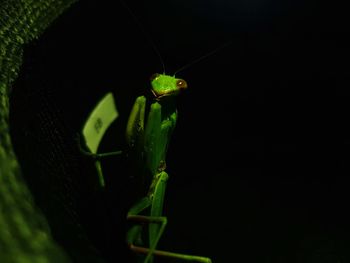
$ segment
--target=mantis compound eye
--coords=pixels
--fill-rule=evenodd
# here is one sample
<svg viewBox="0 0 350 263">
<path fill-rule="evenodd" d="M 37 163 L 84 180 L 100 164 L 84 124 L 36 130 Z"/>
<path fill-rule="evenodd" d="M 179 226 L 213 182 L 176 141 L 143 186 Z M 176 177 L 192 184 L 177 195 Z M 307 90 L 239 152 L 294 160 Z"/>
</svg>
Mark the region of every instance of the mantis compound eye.
<svg viewBox="0 0 350 263">
<path fill-rule="evenodd" d="M 187 84 L 185 80 L 181 79 L 180 79 L 178 80 L 177 80 L 176 84 L 179 89 L 186 89 L 187 88 Z"/>
<path fill-rule="evenodd" d="M 159 77 L 161 75 L 158 73 L 153 74 L 150 78 L 150 81 L 152 81 Z"/>
</svg>

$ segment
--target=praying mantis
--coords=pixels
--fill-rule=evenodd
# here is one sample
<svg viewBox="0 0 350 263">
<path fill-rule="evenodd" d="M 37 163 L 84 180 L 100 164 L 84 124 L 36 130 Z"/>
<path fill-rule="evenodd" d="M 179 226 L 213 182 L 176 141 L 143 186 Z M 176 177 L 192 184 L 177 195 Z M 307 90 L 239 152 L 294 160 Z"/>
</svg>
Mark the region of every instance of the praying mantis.
<svg viewBox="0 0 350 263">
<path fill-rule="evenodd" d="M 141 96 L 137 97 L 131 111 L 126 127 L 126 134 L 125 134 L 128 150 L 101 154 L 86 152 L 81 147 L 81 151 L 91 156 L 95 157 L 96 166 L 100 178 L 103 177 L 101 166 L 99 159 L 106 156 L 123 154 L 123 152 L 132 153 L 141 164 L 145 172 L 137 176 L 150 176 L 149 181 L 151 182 L 148 188 L 148 193 L 131 207 L 128 212 L 126 217 L 128 221 L 135 223 L 127 232 L 126 240 L 129 248 L 134 252 L 138 254 L 143 255 L 140 262 L 145 263 L 152 263 L 155 257 L 164 257 L 177 259 L 181 262 L 194 262 L 211 263 L 211 259 L 206 257 L 196 256 L 157 250 L 157 245 L 163 233 L 167 223 L 167 219 L 163 214 L 163 205 L 168 175 L 166 171 L 166 155 L 172 133 L 175 127 L 177 119 L 176 99 L 177 95 L 187 88 L 187 84 L 185 80 L 164 74 L 154 74 L 151 78 L 151 93 L 153 98 L 146 118 L 146 104 L 147 100 L 145 96 Z M 148 226 L 147 241 L 143 239 L 143 226 Z"/>
<path fill-rule="evenodd" d="M 175 72 L 173 76 L 156 73 L 151 76 L 150 81 L 150 89 L 152 96 L 152 101 L 146 116 L 146 107 L 147 101 L 146 96 L 141 96 L 137 97 L 133 106 L 127 122 L 125 136 L 128 147 L 125 151 L 118 151 L 107 153 L 97 154 L 96 152 L 98 143 L 94 143 L 94 153 L 88 152 L 80 149 L 88 155 L 95 157 L 95 162 L 101 186 L 104 186 L 104 182 L 101 164 L 99 159 L 103 157 L 125 154 L 138 162 L 137 166 L 141 166 L 140 174 L 135 175 L 149 177 L 146 181 L 151 182 L 148 188 L 147 194 L 133 205 L 132 205 L 127 214 L 126 219 L 130 222 L 136 223 L 127 231 L 126 241 L 130 250 L 142 256 L 139 263 L 153 263 L 156 256 L 158 258 L 163 257 L 175 259 L 181 262 L 189 262 L 212 263 L 211 259 L 206 257 L 176 253 L 167 251 L 157 250 L 157 246 L 167 224 L 167 219 L 163 214 L 163 206 L 168 175 L 166 171 L 166 156 L 171 136 L 176 125 L 177 117 L 176 98 L 183 90 L 187 89 L 187 84 L 185 80 L 175 77 Z M 156 46 L 147 33 L 143 30 L 142 26 L 124 1 L 120 1 L 133 18 L 135 22 L 143 32 L 145 36 L 160 59 L 165 73 L 165 67 L 161 56 Z M 203 56 L 196 59 L 177 70 L 176 72 L 181 71 L 190 66 L 215 53 L 222 48 L 231 44 L 231 40 Z M 146 238 L 149 240 L 144 240 L 143 229 L 144 226 L 148 226 Z M 102 132 L 97 136 L 101 136 L 95 141 L 100 141 Z M 114 120 L 115 116 L 107 119 Z"/>
<path fill-rule="evenodd" d="M 167 223 L 167 218 L 162 215 L 165 190 L 168 177 L 166 170 L 166 154 L 172 133 L 175 127 L 177 119 L 176 100 L 176 96 L 183 90 L 187 89 L 187 84 L 185 80 L 163 74 L 154 74 L 151 78 L 151 90 L 154 101 L 150 107 L 146 123 L 145 120 L 145 111 L 146 99 L 143 95 L 137 98 L 131 112 L 126 130 L 126 139 L 129 147 L 138 147 L 137 152 L 143 153 L 145 166 L 148 172 L 152 177 L 152 182 L 148 190 L 148 194 L 133 206 L 128 212 L 127 219 L 139 223 L 144 223 L 148 224 L 148 248 L 145 248 L 135 243 L 141 232 L 140 226 L 136 225 L 129 230 L 127 234 L 127 241 L 131 250 L 138 253 L 142 253 L 146 255 L 143 263 L 152 262 L 153 255 L 175 258 L 185 261 L 210 263 L 212 261 L 208 258 L 156 250 L 156 247 Z M 148 208 L 149 210 L 149 215 L 139 215 Z"/>
</svg>

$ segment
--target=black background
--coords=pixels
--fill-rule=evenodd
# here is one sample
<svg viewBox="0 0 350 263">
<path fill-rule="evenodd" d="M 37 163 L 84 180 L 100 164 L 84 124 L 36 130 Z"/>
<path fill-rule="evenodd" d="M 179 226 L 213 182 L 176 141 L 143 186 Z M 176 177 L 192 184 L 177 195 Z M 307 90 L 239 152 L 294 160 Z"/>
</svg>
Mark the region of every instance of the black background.
<svg viewBox="0 0 350 263">
<path fill-rule="evenodd" d="M 348 123 L 349 46 L 346 8 L 333 2 L 326 5 L 297 1 L 280 3 L 276 1 L 152 1 L 127 1 L 133 16 L 122 4 L 105 1 L 81 1 L 71 7 L 43 36 L 25 50 L 25 61 L 32 60 L 32 67 L 40 67 L 44 83 L 55 83 L 54 92 L 66 122 L 78 132 L 92 106 L 104 92 L 111 90 L 115 92 L 122 123 L 127 116 L 134 98 L 147 90 L 149 76 L 163 70 L 159 59 L 147 38 L 152 39 L 164 61 L 166 73 L 172 74 L 181 67 L 231 41 L 230 45 L 177 74 L 188 82 L 189 89 L 179 97 L 179 119 L 168 154 L 167 167 L 170 176 L 164 210 L 169 222 L 160 248 L 212 257 L 213 262 L 344 262 L 349 260 L 348 210 L 349 134 Z"/>
</svg>

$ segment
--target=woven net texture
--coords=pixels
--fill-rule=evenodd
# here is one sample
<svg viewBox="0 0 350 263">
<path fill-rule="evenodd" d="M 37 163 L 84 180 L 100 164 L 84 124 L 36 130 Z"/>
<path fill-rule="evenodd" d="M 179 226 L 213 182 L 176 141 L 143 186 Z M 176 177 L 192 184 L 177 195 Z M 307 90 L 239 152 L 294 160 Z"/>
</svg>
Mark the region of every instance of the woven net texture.
<svg viewBox="0 0 350 263">
<path fill-rule="evenodd" d="M 69 7 L 76 1 L 73 0 L 9 0 L 0 2 L 0 262 L 102 262 L 101 257 L 86 236 L 77 212 L 82 210 L 76 200 L 84 194 L 88 195 L 86 188 L 79 188 L 78 183 L 72 180 L 74 174 L 80 174 L 73 146 L 65 142 L 66 137 L 71 135 L 59 116 L 59 112 L 49 94 L 39 89 L 32 93 L 29 89 L 22 89 L 19 93 L 12 88 L 19 77 L 22 64 L 23 52 L 25 46 L 38 39 L 47 28 Z M 17 153 L 14 149 L 16 145 L 26 145 Z M 11 115 L 20 116 L 26 112 L 15 121 L 11 121 Z M 18 140 L 13 143 L 12 136 L 17 135 Z M 32 171 L 30 175 L 23 173 L 28 169 Z M 16 102 L 12 104 L 11 97 L 16 97 Z M 32 116 L 32 120 L 26 120 L 27 116 Z M 67 158 L 73 161 L 67 163 Z"/>
</svg>

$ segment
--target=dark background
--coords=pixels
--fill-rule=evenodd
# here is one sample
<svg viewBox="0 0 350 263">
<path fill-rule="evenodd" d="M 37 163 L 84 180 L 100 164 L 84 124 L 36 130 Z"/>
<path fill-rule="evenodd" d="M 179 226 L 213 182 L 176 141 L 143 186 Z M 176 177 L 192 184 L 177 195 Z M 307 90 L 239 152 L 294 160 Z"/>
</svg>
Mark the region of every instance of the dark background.
<svg viewBox="0 0 350 263">
<path fill-rule="evenodd" d="M 39 39 L 26 48 L 23 70 L 18 86 L 48 86 L 65 124 L 73 131 L 79 131 L 87 115 L 100 96 L 110 90 L 114 91 L 121 116 L 113 130 L 119 135 L 116 139 L 110 131 L 104 142 L 105 149 L 116 147 L 122 140 L 124 125 L 134 98 L 149 89 L 148 77 L 154 73 L 163 71 L 159 58 L 147 39 L 151 38 L 165 62 L 166 73 L 172 74 L 181 67 L 231 41 L 230 45 L 177 74 L 188 82 L 189 89 L 178 98 L 179 121 L 169 149 L 167 165 L 170 176 L 164 209 L 169 221 L 160 248 L 212 257 L 215 262 L 345 262 L 350 260 L 349 249 L 348 213 L 349 131 L 347 127 L 349 107 L 349 46 L 346 8 L 334 2 L 324 5 L 301 1 L 200 1 L 127 1 L 133 16 L 120 2 L 90 1 L 76 3 Z M 125 193 L 122 176 L 124 170 L 114 166 L 121 179 L 111 179 L 115 188 Z M 123 194 L 116 194 L 115 198 L 123 198 Z"/>
</svg>

